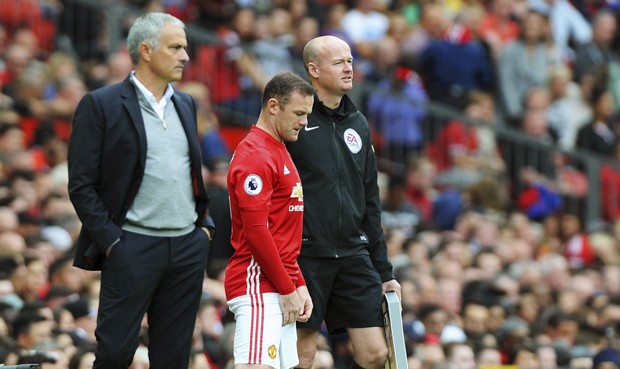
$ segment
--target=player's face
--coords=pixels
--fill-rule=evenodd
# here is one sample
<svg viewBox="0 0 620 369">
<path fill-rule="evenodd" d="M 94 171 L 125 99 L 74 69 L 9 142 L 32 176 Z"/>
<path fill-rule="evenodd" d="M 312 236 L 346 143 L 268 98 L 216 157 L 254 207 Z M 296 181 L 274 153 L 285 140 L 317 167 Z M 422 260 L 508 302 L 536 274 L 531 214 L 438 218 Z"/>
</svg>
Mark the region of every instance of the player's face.
<svg viewBox="0 0 620 369">
<path fill-rule="evenodd" d="M 289 101 L 286 105 L 282 106 L 279 103 L 276 109 L 275 124 L 275 129 L 277 134 L 282 141 L 297 141 L 299 133 L 307 124 L 307 119 L 312 109 L 314 98 L 312 95 L 304 96 L 298 93 L 293 93 Z"/>
<path fill-rule="evenodd" d="M 187 46 L 186 35 L 184 29 L 178 26 L 168 24 L 161 30 L 160 42 L 157 48 L 150 50 L 151 54 L 151 68 L 154 74 L 167 83 L 175 81 L 179 81 L 182 77 L 183 70 L 185 63 L 190 59 L 186 50 Z"/>
<path fill-rule="evenodd" d="M 353 87 L 353 68 L 352 64 L 353 60 L 350 48 L 344 41 L 338 40 L 332 42 L 322 51 L 324 53 L 318 66 L 318 81 L 325 91 L 328 91 L 336 95 L 343 95 Z"/>
</svg>

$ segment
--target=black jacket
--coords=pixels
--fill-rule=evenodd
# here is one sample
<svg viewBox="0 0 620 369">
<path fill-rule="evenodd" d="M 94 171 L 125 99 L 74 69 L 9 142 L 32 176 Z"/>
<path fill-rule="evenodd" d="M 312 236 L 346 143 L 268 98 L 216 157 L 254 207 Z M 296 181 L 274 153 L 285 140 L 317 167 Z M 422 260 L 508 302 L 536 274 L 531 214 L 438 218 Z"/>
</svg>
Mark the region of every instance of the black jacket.
<svg viewBox="0 0 620 369">
<path fill-rule="evenodd" d="M 609 137 L 606 138 L 597 132 L 595 126 L 596 123 L 593 121 L 581 127 L 578 131 L 575 144 L 576 148 L 589 151 L 598 154 L 608 156 L 613 156 L 615 153 L 618 140 L 611 130 L 609 132 Z"/>
<path fill-rule="evenodd" d="M 335 113 L 326 108 L 316 95 L 313 110 L 308 119 L 308 126 L 300 132 L 298 140 L 286 144 L 301 177 L 304 193 L 304 225 L 301 255 L 306 257 L 323 258 L 335 258 L 366 254 L 370 254 L 373 264 L 381 276 L 382 281 L 393 279 L 392 267 L 387 258 L 387 250 L 381 225 L 381 216 L 379 192 L 377 181 L 378 174 L 367 119 L 357 109 L 348 97 L 344 96 L 340 107 Z"/>
<path fill-rule="evenodd" d="M 121 83 L 104 87 L 88 94 L 82 99 L 74 114 L 73 129 L 68 148 L 69 182 L 68 186 L 70 198 L 83 225 L 77 242 L 74 263 L 76 267 L 91 270 L 100 270 L 105 260 L 104 250 L 122 235 L 121 227 L 125 220 L 127 212 L 137 193 L 144 173 L 146 157 L 146 135 L 138 98 L 133 86 L 128 78 Z M 207 217 L 208 196 L 203 182 L 201 168 L 201 158 L 196 128 L 196 108 L 193 99 L 183 92 L 175 91 L 172 99 L 184 128 L 189 144 L 192 175 L 197 215 L 196 226 L 213 227 L 212 220 Z"/>
</svg>

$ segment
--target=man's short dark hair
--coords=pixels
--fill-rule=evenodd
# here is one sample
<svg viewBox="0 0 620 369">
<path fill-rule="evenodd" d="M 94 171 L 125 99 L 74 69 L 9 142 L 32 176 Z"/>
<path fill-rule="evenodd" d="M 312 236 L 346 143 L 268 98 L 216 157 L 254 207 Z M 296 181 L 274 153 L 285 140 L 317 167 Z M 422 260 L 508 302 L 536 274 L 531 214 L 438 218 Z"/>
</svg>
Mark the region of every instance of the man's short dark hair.
<svg viewBox="0 0 620 369">
<path fill-rule="evenodd" d="M 13 338 L 17 339 L 20 335 L 28 333 L 33 325 L 46 320 L 46 318 L 38 313 L 30 312 L 25 312 L 18 315 L 13 322 L 12 326 L 13 330 Z"/>
<path fill-rule="evenodd" d="M 284 72 L 275 75 L 267 84 L 264 90 L 262 98 L 262 106 L 265 107 L 270 98 L 274 98 L 279 101 L 280 106 L 285 106 L 289 101 L 292 94 L 296 92 L 304 96 L 314 96 L 314 88 L 309 83 L 299 76 L 290 72 Z"/>
</svg>

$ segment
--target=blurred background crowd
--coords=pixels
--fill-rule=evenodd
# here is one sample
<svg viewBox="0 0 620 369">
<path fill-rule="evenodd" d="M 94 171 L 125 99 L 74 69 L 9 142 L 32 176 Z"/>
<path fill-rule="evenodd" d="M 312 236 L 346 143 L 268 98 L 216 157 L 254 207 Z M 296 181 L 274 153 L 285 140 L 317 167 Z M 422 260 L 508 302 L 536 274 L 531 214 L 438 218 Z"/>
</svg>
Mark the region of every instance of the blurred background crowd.
<svg viewBox="0 0 620 369">
<path fill-rule="evenodd" d="M 66 147 L 74 108 L 87 91 L 125 79 L 133 66 L 122 42 L 134 16 L 147 10 L 167 11 L 186 22 L 191 60 L 176 87 L 191 94 L 199 104 L 199 124 L 205 176 L 211 198 L 210 211 L 219 229 L 210 253 L 201 308 L 197 319 L 192 369 L 230 367 L 233 318 L 227 312 L 222 284 L 224 268 L 231 251 L 226 175 L 231 152 L 259 115 L 261 90 L 274 73 L 289 70 L 305 76 L 301 53 L 306 42 L 317 35 L 333 34 L 349 42 L 354 52 L 355 84 L 350 97 L 369 120 L 378 159 L 385 235 L 396 275 L 401 284 L 405 335 L 410 369 L 468 369 L 510 365 L 521 369 L 591 368 L 620 368 L 620 354 L 615 335 L 620 326 L 620 124 L 620 34 L 617 28 L 620 6 L 618 0 L 162 0 L 0 0 L 0 363 L 41 363 L 44 369 L 79 369 L 92 368 L 99 275 L 72 267 L 73 246 L 80 224 L 67 196 Z M 315 364 L 315 369 L 347 369 L 351 363 L 351 348 L 345 336 L 323 336 Z M 131 368 L 148 368 L 146 335 Z"/>
</svg>

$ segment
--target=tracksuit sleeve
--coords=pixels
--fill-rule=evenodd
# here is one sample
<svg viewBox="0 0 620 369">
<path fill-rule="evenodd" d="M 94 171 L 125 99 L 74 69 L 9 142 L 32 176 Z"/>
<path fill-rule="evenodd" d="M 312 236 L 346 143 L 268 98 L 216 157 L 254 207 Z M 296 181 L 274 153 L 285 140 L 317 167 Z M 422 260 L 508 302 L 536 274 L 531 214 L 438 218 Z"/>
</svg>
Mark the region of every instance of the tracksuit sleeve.
<svg viewBox="0 0 620 369">
<path fill-rule="evenodd" d="M 364 183 L 366 194 L 366 212 L 362 223 L 362 227 L 369 239 L 369 252 L 373 265 L 380 275 L 382 282 L 385 282 L 394 279 L 393 269 L 387 255 L 387 246 L 384 237 L 381 222 L 381 212 L 379 190 L 377 182 L 378 176 L 374 152 L 374 148 L 372 148 L 372 144 L 369 139 L 368 144 L 370 148 L 367 154 Z"/>
</svg>

